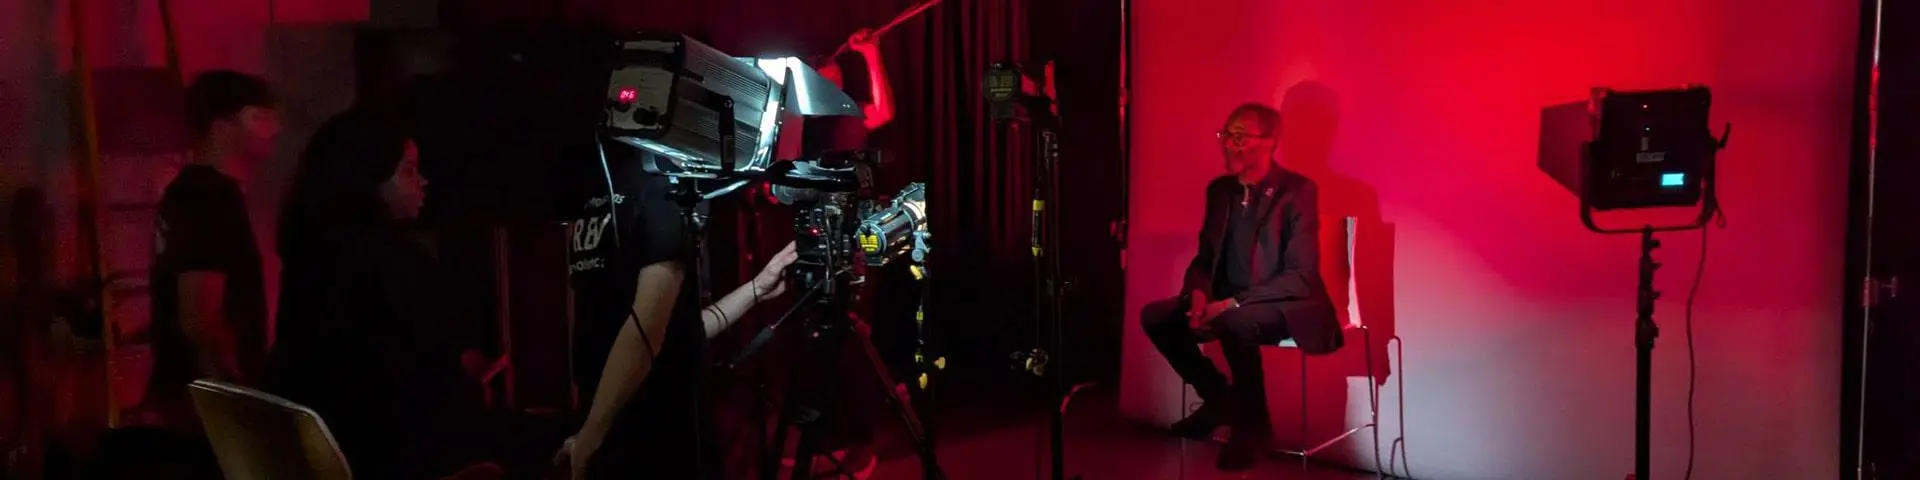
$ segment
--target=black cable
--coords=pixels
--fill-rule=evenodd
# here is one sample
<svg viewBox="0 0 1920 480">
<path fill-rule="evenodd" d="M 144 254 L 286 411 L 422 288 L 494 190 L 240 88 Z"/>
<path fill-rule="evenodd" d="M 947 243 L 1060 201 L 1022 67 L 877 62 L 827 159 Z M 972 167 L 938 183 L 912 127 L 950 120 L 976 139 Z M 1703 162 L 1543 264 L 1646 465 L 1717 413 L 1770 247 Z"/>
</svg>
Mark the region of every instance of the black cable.
<svg viewBox="0 0 1920 480">
<path fill-rule="evenodd" d="M 1686 405 L 1688 429 L 1688 443 L 1686 468 L 1683 479 L 1690 480 L 1693 471 L 1695 455 L 1695 435 L 1696 425 L 1694 411 L 1696 387 L 1697 367 L 1693 330 L 1693 307 L 1702 283 L 1708 250 L 1708 234 L 1711 229 L 1707 226 L 1701 226 L 1701 242 L 1695 277 L 1686 301 L 1684 326 L 1689 367 Z M 1716 221 L 1715 226 L 1725 228 L 1725 218 L 1716 202 L 1708 207 L 1714 209 L 1713 216 Z"/>
</svg>

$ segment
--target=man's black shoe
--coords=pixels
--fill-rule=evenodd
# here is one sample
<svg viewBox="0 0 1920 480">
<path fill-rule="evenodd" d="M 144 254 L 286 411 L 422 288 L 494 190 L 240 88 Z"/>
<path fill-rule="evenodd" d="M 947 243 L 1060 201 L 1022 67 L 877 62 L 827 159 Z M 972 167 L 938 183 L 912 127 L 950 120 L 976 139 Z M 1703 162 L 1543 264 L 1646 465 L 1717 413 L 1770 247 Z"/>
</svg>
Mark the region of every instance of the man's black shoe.
<svg viewBox="0 0 1920 480">
<path fill-rule="evenodd" d="M 1171 430 L 1175 436 L 1196 440 L 1210 440 L 1213 432 L 1230 420 L 1230 409 L 1214 402 L 1206 402 L 1189 416 L 1172 424 Z"/>
</svg>

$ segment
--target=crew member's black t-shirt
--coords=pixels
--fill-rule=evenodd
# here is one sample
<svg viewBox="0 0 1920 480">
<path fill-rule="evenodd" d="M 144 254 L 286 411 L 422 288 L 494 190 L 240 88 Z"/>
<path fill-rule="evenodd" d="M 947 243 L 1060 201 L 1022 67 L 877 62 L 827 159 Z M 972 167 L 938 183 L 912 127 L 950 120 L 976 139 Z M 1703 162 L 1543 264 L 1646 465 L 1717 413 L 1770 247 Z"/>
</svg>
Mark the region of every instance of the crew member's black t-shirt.
<svg viewBox="0 0 1920 480">
<path fill-rule="evenodd" d="M 671 196 L 674 190 L 670 178 L 645 174 L 636 158 L 611 159 L 612 195 L 609 199 L 607 176 L 597 171 L 582 176 L 580 199 L 570 230 L 570 280 L 574 295 L 574 379 L 579 388 L 580 409 L 589 409 L 605 364 L 619 330 L 630 320 L 639 271 L 645 266 L 663 262 L 684 262 L 681 210 Z M 701 324 L 698 292 L 694 285 L 683 284 L 662 346 L 644 383 L 616 418 L 616 424 L 595 460 L 596 467 L 625 471 L 624 464 L 652 472 L 681 471 L 694 465 L 696 445 L 714 440 L 706 431 L 707 412 L 700 412 L 700 378 L 705 337 Z M 710 463 L 718 458 L 703 458 Z"/>
<path fill-rule="evenodd" d="M 254 374 L 261 367 L 265 350 L 265 325 L 267 314 L 261 259 L 238 181 L 206 165 L 188 165 L 172 180 L 163 193 L 155 225 L 156 232 L 155 257 L 151 273 L 152 322 L 150 326 L 155 359 L 147 400 L 158 402 L 177 402 L 186 399 L 185 386 L 199 376 L 199 355 L 186 336 L 179 319 L 179 274 L 201 271 L 225 275 L 222 311 L 234 333 L 239 364 L 243 374 Z"/>
</svg>

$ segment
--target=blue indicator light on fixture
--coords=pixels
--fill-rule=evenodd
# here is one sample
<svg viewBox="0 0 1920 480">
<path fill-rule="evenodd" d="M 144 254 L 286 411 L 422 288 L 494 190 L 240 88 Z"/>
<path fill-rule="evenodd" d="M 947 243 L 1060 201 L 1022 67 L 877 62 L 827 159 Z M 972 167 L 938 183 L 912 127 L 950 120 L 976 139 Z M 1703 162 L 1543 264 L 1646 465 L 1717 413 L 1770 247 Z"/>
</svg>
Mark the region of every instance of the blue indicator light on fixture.
<svg viewBox="0 0 1920 480">
<path fill-rule="evenodd" d="M 1661 176 L 1661 187 L 1680 187 L 1685 186 L 1685 173 L 1663 173 Z"/>
</svg>

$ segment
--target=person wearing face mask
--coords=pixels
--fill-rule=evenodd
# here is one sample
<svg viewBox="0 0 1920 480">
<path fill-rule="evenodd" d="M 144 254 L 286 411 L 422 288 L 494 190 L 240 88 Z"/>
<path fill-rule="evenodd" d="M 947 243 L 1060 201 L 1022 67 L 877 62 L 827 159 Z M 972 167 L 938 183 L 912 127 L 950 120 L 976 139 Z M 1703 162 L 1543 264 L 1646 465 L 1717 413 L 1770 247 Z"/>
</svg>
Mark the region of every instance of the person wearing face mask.
<svg viewBox="0 0 1920 480">
<path fill-rule="evenodd" d="M 281 220 L 277 246 L 284 263 L 279 327 L 266 374 L 266 390 L 313 409 L 329 425 L 355 474 L 367 478 L 436 478 L 492 459 L 490 443 L 504 437 L 481 401 L 481 385 L 468 375 L 460 361 L 468 346 L 446 334 L 441 320 L 451 312 L 434 257 L 409 234 L 409 224 L 421 212 L 427 180 L 420 175 L 416 145 L 399 124 L 378 113 L 358 108 L 334 117 L 318 130 L 301 159 Z M 527 461 L 535 469 L 542 463 L 536 451 Z"/>
<path fill-rule="evenodd" d="M 1311 180 L 1276 164 L 1280 112 L 1264 104 L 1246 103 L 1233 110 L 1217 135 L 1227 173 L 1209 183 L 1198 252 L 1186 271 L 1181 296 L 1153 302 L 1142 308 L 1140 322 L 1155 346 L 1185 383 L 1193 385 L 1204 402 L 1201 408 L 1171 426 L 1177 436 L 1205 440 L 1222 424 L 1230 427 L 1231 435 L 1216 464 L 1223 471 L 1249 470 L 1272 436 L 1259 347 L 1292 337 L 1306 355 L 1330 354 L 1342 345 L 1341 327 L 1319 272 L 1317 188 Z M 1233 376 L 1231 384 L 1202 354 L 1197 343 L 1217 340 Z"/>
</svg>

